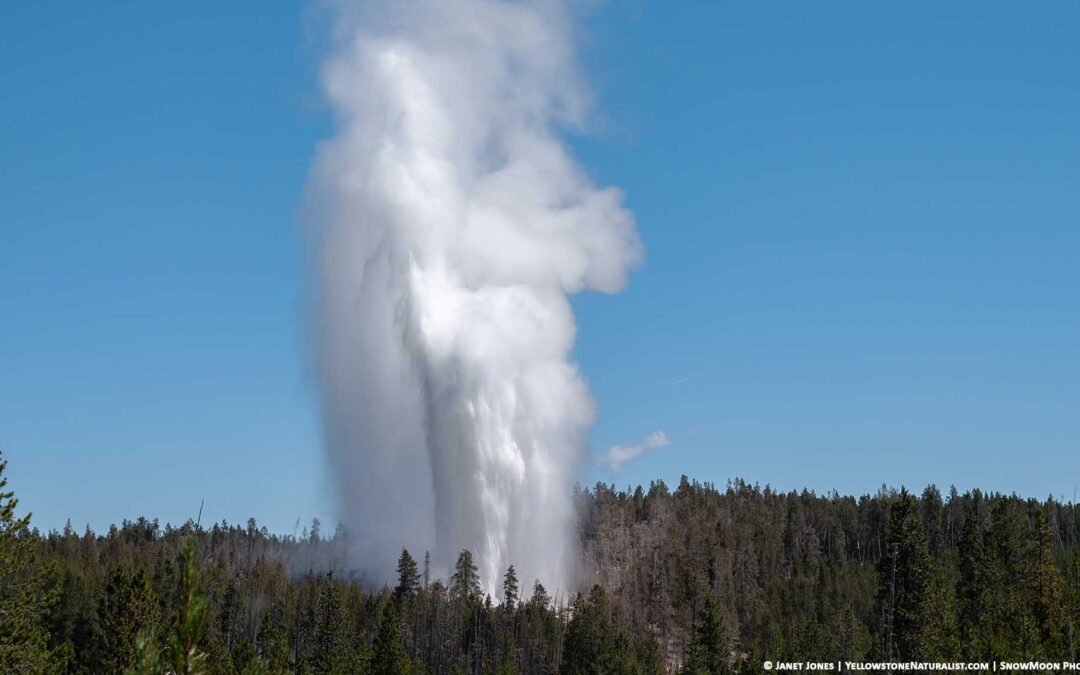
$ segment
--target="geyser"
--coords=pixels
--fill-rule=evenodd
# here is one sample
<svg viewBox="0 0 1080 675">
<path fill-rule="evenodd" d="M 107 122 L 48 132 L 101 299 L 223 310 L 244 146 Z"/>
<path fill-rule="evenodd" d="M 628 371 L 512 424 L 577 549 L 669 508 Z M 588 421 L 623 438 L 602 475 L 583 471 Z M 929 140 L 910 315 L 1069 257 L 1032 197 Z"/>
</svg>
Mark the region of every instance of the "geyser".
<svg viewBox="0 0 1080 675">
<path fill-rule="evenodd" d="M 355 543 L 355 563 L 380 580 L 391 578 L 399 548 L 432 552 L 437 572 L 445 574 L 461 548 L 473 551 L 490 592 L 511 562 L 527 584 L 536 577 L 552 588 L 566 588 L 573 549 L 570 485 L 585 453 L 585 433 L 594 416 L 594 404 L 576 365 L 569 360 L 576 329 L 567 295 L 586 289 L 616 293 L 643 251 L 619 190 L 597 188 L 570 156 L 559 130 L 582 124 L 587 96 L 577 73 L 571 12 L 559 1 L 508 2 L 497 0 L 396 0 L 339 8 L 335 20 L 336 47 L 322 74 L 338 122 L 334 137 L 319 147 L 311 184 L 310 213 L 317 239 L 317 357 L 326 445 L 342 501 L 342 518 Z"/>
</svg>

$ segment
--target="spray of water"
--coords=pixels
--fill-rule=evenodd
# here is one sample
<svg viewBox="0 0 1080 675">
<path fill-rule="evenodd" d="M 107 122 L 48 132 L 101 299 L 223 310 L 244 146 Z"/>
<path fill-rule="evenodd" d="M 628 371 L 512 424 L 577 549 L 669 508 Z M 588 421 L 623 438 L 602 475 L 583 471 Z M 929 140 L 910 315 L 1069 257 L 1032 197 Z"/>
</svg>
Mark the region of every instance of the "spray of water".
<svg viewBox="0 0 1080 675">
<path fill-rule="evenodd" d="M 571 487 L 595 407 L 576 365 L 569 360 L 576 329 L 567 295 L 586 289 L 617 292 L 643 251 L 619 190 L 598 188 L 572 159 L 558 132 L 581 123 L 588 98 L 577 72 L 571 16 L 563 2 L 552 0 L 389 0 L 341 10 L 337 16 L 338 47 L 324 68 L 325 87 L 338 120 L 335 136 L 320 146 L 311 181 L 311 216 L 317 236 L 317 355 L 326 445 L 342 501 L 343 520 L 356 541 L 355 562 L 379 578 L 390 578 L 399 547 L 431 551 L 438 570 L 446 571 L 461 548 L 473 551 L 489 591 L 511 562 L 523 577 L 565 588 L 573 552 Z"/>
</svg>

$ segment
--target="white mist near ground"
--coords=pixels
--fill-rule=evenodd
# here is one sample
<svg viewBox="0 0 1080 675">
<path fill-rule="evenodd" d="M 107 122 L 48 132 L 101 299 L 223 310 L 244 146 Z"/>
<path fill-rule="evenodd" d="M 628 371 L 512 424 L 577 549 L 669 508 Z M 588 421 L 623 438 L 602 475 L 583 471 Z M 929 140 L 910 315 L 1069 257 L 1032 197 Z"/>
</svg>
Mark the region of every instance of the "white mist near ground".
<svg viewBox="0 0 1080 675">
<path fill-rule="evenodd" d="M 570 155 L 559 131 L 581 125 L 588 96 L 578 75 L 571 13 L 562 1 L 391 0 L 338 9 L 335 21 L 336 47 L 322 74 L 336 118 L 336 132 L 318 150 L 310 191 L 310 217 L 316 236 L 317 358 L 326 446 L 342 502 L 342 519 L 354 542 L 354 563 L 378 580 L 392 580 L 395 560 L 404 545 L 419 559 L 430 549 L 436 573 L 446 574 L 462 548 L 473 552 L 486 588 L 493 592 L 510 563 L 526 586 L 537 577 L 550 588 L 566 588 L 574 553 L 572 484 L 586 451 L 585 436 L 596 408 L 577 366 L 569 360 L 576 330 L 568 295 L 585 289 L 616 293 L 643 253 L 632 218 L 617 189 L 597 187 Z"/>
</svg>

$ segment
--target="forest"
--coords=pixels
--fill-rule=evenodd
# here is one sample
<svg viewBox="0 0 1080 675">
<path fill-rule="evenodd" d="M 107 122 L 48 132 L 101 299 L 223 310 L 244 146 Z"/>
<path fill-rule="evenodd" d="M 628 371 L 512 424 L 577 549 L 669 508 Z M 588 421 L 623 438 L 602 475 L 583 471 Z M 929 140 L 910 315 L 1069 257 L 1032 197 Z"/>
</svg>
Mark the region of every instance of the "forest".
<svg viewBox="0 0 1080 675">
<path fill-rule="evenodd" d="M 400 551 L 396 585 L 375 588 L 346 568 L 347 531 L 325 534 L 316 520 L 299 535 L 274 535 L 251 519 L 245 524 L 185 522 L 178 527 L 143 518 L 113 526 L 107 532 L 39 531 L 21 510 L 0 458 L 0 673 L 353 673 L 398 674 L 759 673 L 765 660 L 987 661 L 1075 659 L 1080 603 L 1080 512 L 1075 504 L 990 493 L 887 488 L 860 497 L 780 491 L 735 480 L 721 488 L 683 478 L 673 491 L 662 481 L 624 491 L 605 484 L 575 489 L 581 554 L 578 591 L 554 593 L 537 580 L 519 579 L 512 565 L 499 581 L 501 600 L 485 595 L 471 551 L 462 551 L 449 579 L 432 578 L 425 552 Z"/>
</svg>

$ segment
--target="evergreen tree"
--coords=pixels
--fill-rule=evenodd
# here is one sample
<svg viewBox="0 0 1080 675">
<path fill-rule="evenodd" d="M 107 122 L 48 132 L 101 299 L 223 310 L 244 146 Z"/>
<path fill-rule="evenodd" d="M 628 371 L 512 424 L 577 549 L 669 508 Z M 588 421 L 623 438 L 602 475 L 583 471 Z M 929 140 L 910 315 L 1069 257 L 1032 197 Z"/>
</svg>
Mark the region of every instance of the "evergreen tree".
<svg viewBox="0 0 1080 675">
<path fill-rule="evenodd" d="M 231 652 L 236 641 L 235 636 L 242 630 L 238 624 L 240 616 L 241 593 L 237 579 L 233 578 L 225 586 L 224 600 L 217 610 L 217 634 L 223 642 L 227 650 Z"/>
<path fill-rule="evenodd" d="M 257 651 L 265 662 L 267 671 L 275 674 L 284 673 L 292 670 L 291 657 L 289 647 L 287 630 L 285 625 L 286 617 L 285 604 L 283 599 L 277 599 L 273 604 L 258 634 L 256 641 Z"/>
<path fill-rule="evenodd" d="M 177 675 L 201 675 L 205 673 L 207 656 L 199 647 L 206 630 L 209 614 L 209 600 L 198 592 L 199 577 L 196 541 L 190 537 L 182 545 L 180 565 L 180 577 L 178 590 L 179 604 L 174 632 L 171 638 L 170 645 L 173 662 Z"/>
<path fill-rule="evenodd" d="M 728 646 L 722 619 L 712 594 L 707 594 L 695 625 L 694 632 L 689 648 L 684 672 L 693 675 L 717 675 L 729 673 L 729 669 L 727 664 Z"/>
<path fill-rule="evenodd" d="M 271 672 L 263 659 L 256 656 L 247 661 L 245 665 L 239 669 L 239 675 L 267 675 Z M 365 672 L 362 670 L 355 670 L 349 672 L 360 673 Z"/>
<path fill-rule="evenodd" d="M 518 580 L 514 566 L 510 565 L 505 574 L 503 582 L 503 599 L 502 603 L 506 610 L 513 612 L 517 603 L 519 592 L 519 587 Z"/>
<path fill-rule="evenodd" d="M 573 617 L 568 625 L 561 667 L 560 671 L 572 675 L 604 673 L 613 637 L 610 624 L 606 620 L 605 593 L 599 585 L 595 585 L 591 591 L 587 601 L 579 592 L 573 604 Z"/>
<path fill-rule="evenodd" d="M 959 543 L 959 568 L 960 576 L 957 586 L 957 608 L 958 624 L 965 657 L 974 660 L 988 655 L 988 621 L 993 592 L 991 565 L 985 546 L 985 534 L 978 512 L 973 509 L 966 518 Z"/>
<path fill-rule="evenodd" d="M 29 532 L 30 513 L 20 518 L 16 516 L 17 501 L 13 491 L 4 491 L 8 479 L 3 475 L 8 463 L 0 455 L 0 673 L 43 673 L 50 669 L 51 660 L 45 621 L 50 609 L 57 599 L 58 589 L 53 581 L 50 568 L 39 561 L 35 551 L 35 541 Z"/>
<path fill-rule="evenodd" d="M 326 579 L 320 596 L 311 662 L 314 672 L 331 675 L 348 673 L 352 659 L 348 649 L 349 645 L 342 607 L 340 592 L 336 583 L 331 579 Z"/>
<path fill-rule="evenodd" d="M 1001 498 L 992 508 L 992 524 L 987 543 L 987 552 L 991 561 L 991 603 L 987 610 L 989 627 L 987 634 L 989 645 L 989 658 L 996 660 L 1021 657 L 1035 657 L 1032 652 L 1018 653 L 1018 646 L 1025 645 L 1033 648 L 1038 641 L 1034 638 L 1035 630 L 1030 608 L 1026 604 L 1028 586 L 1026 580 L 1028 554 L 1029 528 L 1019 500 L 1013 497 Z"/>
<path fill-rule="evenodd" d="M 925 527 L 914 496 L 902 489 L 897 502 L 893 504 L 889 514 L 887 548 L 889 556 L 882 559 L 879 566 L 879 601 L 884 609 L 887 619 L 884 638 L 887 656 L 912 659 L 924 656 L 926 652 L 921 629 L 928 624 L 928 597 L 931 573 L 931 561 L 927 545 Z"/>
<path fill-rule="evenodd" d="M 99 654 L 100 639 L 97 634 L 98 626 L 98 603 L 96 583 L 92 589 L 88 576 L 82 572 L 69 568 L 64 570 L 57 586 L 59 598 L 52 608 L 47 621 L 47 631 L 50 636 L 50 648 L 60 669 L 67 672 L 87 672 L 100 668 Z M 72 533 L 70 539 L 65 534 L 65 546 L 72 546 L 65 550 L 65 555 L 77 556 L 78 537 Z"/>
<path fill-rule="evenodd" d="M 1036 625 L 1044 641 L 1052 641 L 1060 637 L 1061 619 L 1060 613 L 1063 597 L 1061 572 L 1053 557 L 1053 533 L 1042 508 L 1035 507 L 1032 518 L 1034 532 L 1027 556 L 1025 576 L 1029 586 L 1029 601 Z"/>
<path fill-rule="evenodd" d="M 1064 627 L 1066 646 L 1064 652 L 1072 662 L 1076 662 L 1077 654 L 1077 643 L 1080 639 L 1080 555 L 1073 551 L 1067 571 L 1064 594 L 1065 598 Z"/>
<path fill-rule="evenodd" d="M 921 498 L 921 515 L 927 535 L 927 541 L 930 554 L 936 558 L 941 555 L 945 544 L 945 533 L 944 529 L 945 517 L 945 512 L 940 490 L 934 485 L 930 485 L 925 488 Z"/>
<path fill-rule="evenodd" d="M 134 577 L 124 568 L 116 567 L 110 576 L 100 608 L 100 625 L 102 629 L 102 641 L 101 652 L 104 656 L 106 671 L 112 673 L 122 673 L 132 662 L 136 652 L 136 637 L 141 631 L 151 636 L 159 621 L 159 604 L 145 571 L 140 570 Z"/>
<path fill-rule="evenodd" d="M 551 605 L 551 599 L 542 583 L 538 579 L 534 581 L 533 592 L 529 603 L 535 608 L 546 609 Z"/>
<path fill-rule="evenodd" d="M 393 603 L 387 602 L 384 606 L 374 647 L 374 653 L 371 666 L 372 675 L 412 675 L 412 665 L 406 652 L 397 614 L 394 607 Z"/>
<path fill-rule="evenodd" d="M 451 578 L 450 595 L 456 599 L 479 600 L 482 594 L 478 569 L 473 560 L 472 552 L 466 550 L 462 550 L 455 565 L 455 571 Z"/>
<path fill-rule="evenodd" d="M 203 647 L 203 652 L 205 655 L 204 671 L 210 675 L 237 675 L 230 653 L 222 640 L 216 636 L 211 636 L 205 640 Z"/>
<path fill-rule="evenodd" d="M 503 640 L 501 648 L 501 659 L 498 667 L 496 671 L 496 675 L 518 675 L 517 658 L 517 650 L 514 643 L 512 631 L 506 631 L 503 635 Z"/>
<path fill-rule="evenodd" d="M 239 673 L 242 673 L 254 664 L 251 662 L 259 659 L 253 642 L 245 637 L 238 641 L 232 653 L 232 659 L 234 666 Z M 258 665 L 260 669 L 265 670 L 265 664 L 259 660 Z"/>
<path fill-rule="evenodd" d="M 615 625 L 605 592 L 601 586 L 595 584 L 586 599 L 579 593 L 574 604 L 573 617 L 567 627 L 562 663 L 559 672 L 569 675 L 631 675 L 642 672 L 635 658 L 633 646 L 627 635 Z"/>
<path fill-rule="evenodd" d="M 635 644 L 635 656 L 640 672 L 645 675 L 660 675 L 664 672 L 663 661 L 659 645 L 655 635 L 648 628 L 644 632 L 638 634 Z"/>
<path fill-rule="evenodd" d="M 931 561 L 925 602 L 923 623 L 920 632 L 920 656 L 928 660 L 946 662 L 958 659 L 961 655 L 961 645 L 958 635 L 956 605 L 954 589 L 946 569 L 938 563 Z"/>
<path fill-rule="evenodd" d="M 397 564 L 398 580 L 398 584 L 394 590 L 394 598 L 399 601 L 414 597 L 420 590 L 421 579 L 416 562 L 405 548 L 403 548 Z"/>
<path fill-rule="evenodd" d="M 511 655 L 504 658 L 495 673 L 495 675 L 519 675 L 519 670 L 515 661 L 512 655 Z"/>
<path fill-rule="evenodd" d="M 143 629 L 136 635 L 134 657 L 130 666 L 125 671 L 125 675 L 160 675 L 164 671 L 160 651 L 152 630 Z"/>
</svg>

